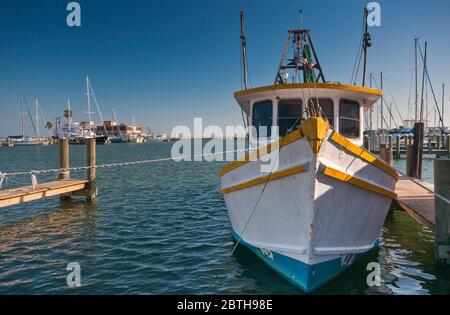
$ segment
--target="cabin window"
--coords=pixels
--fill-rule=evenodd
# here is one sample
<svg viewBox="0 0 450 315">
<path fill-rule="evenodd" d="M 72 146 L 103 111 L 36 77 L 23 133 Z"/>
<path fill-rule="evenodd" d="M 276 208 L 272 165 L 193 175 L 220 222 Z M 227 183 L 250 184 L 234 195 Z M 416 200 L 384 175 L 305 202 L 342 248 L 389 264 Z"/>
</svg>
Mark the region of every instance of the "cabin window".
<svg viewBox="0 0 450 315">
<path fill-rule="evenodd" d="M 333 100 L 328 98 L 319 98 L 319 104 L 322 110 L 323 117 L 327 119 L 331 127 L 335 126 L 334 125 L 334 107 Z M 317 98 L 314 98 L 309 100 L 310 105 L 311 104 L 317 104 Z"/>
<path fill-rule="evenodd" d="M 339 106 L 339 110 L 340 118 L 339 125 L 340 133 L 344 136 L 354 138 L 358 138 L 360 135 L 360 106 L 358 102 L 345 99 L 341 99 Z"/>
<path fill-rule="evenodd" d="M 287 134 L 289 130 L 292 130 L 298 127 L 302 116 L 303 108 L 303 104 L 301 99 L 286 99 L 282 100 L 279 100 L 278 105 L 278 116 L 279 136 L 281 137 Z"/>
<path fill-rule="evenodd" d="M 258 138 L 262 137 L 263 138 L 271 136 L 272 118 L 273 115 L 272 102 L 271 100 L 264 100 L 266 101 L 256 102 L 253 104 L 252 115 L 252 125 L 256 128 L 257 136 Z"/>
</svg>

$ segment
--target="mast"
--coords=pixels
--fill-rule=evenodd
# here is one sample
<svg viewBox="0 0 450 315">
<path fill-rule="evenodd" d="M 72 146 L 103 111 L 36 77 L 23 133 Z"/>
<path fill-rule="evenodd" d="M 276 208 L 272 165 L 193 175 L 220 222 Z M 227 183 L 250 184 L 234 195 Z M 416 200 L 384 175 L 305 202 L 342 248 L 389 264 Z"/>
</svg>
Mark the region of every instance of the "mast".
<svg viewBox="0 0 450 315">
<path fill-rule="evenodd" d="M 442 108 L 441 112 L 442 126 L 442 131 L 444 131 L 444 106 L 445 102 L 444 101 L 444 97 L 445 83 L 443 83 L 442 86 Z"/>
<path fill-rule="evenodd" d="M 71 109 L 70 98 L 68 98 L 68 104 L 67 102 L 68 108 L 68 113 L 67 124 L 67 128 L 68 136 L 70 136 L 71 130 L 71 117 L 72 119 Z"/>
<path fill-rule="evenodd" d="M 369 126 L 371 132 L 372 129 L 372 119 L 373 107 L 374 106 L 370 107 L 369 112 Z M 372 74 L 371 72 L 369 76 L 370 77 L 370 81 L 369 85 L 370 83 L 370 88 L 372 88 Z"/>
<path fill-rule="evenodd" d="M 242 53 L 243 73 L 243 81 L 245 91 L 248 87 L 247 80 L 247 61 L 246 42 L 246 38 L 244 32 L 244 14 L 242 10 L 240 12 L 240 29 L 241 37 L 240 35 L 241 41 L 242 49 Z"/>
<path fill-rule="evenodd" d="M 36 130 L 35 131 L 37 139 L 39 136 L 39 119 L 38 110 L 39 102 L 38 104 L 38 99 L 36 96 L 35 101 L 35 112 L 36 126 Z"/>
<path fill-rule="evenodd" d="M 423 122 L 424 98 L 424 94 L 425 82 L 426 78 L 425 76 L 427 69 L 427 65 L 426 67 L 427 61 L 427 42 L 425 42 L 424 62 L 423 69 L 422 88 L 421 98 L 420 115 L 420 122 Z"/>
<path fill-rule="evenodd" d="M 22 138 L 23 142 L 25 140 L 24 131 L 24 119 L 23 102 L 23 93 L 21 89 L 20 91 L 19 99 L 20 104 L 20 108 L 21 122 L 21 130 Z"/>
<path fill-rule="evenodd" d="M 371 39 L 370 35 L 368 31 L 368 25 L 367 20 L 368 16 L 368 12 L 367 8 L 364 8 L 364 17 L 365 31 L 363 37 L 363 50 L 364 56 L 363 71 L 362 86 L 365 86 L 366 75 L 367 61 L 367 48 L 371 47 L 372 45 Z"/>
<path fill-rule="evenodd" d="M 390 103 L 389 106 L 389 113 L 390 111 L 389 120 L 389 130 L 393 129 L 392 128 L 392 103 Z"/>
<path fill-rule="evenodd" d="M 417 122 L 418 114 L 418 51 L 417 53 L 418 47 L 418 38 L 416 38 L 414 39 L 415 43 L 415 114 L 414 121 Z"/>
<path fill-rule="evenodd" d="M 383 97 L 381 97 L 381 104 L 380 113 L 381 119 L 380 118 L 381 127 L 381 131 L 383 135 L 383 117 L 384 119 L 383 112 Z M 383 76 L 381 71 L 380 74 L 380 89 L 383 90 Z"/>
<path fill-rule="evenodd" d="M 90 138 L 91 134 L 91 111 L 90 96 L 90 92 L 89 85 L 90 87 L 89 78 L 87 75 L 86 80 L 86 93 L 87 97 L 88 115 L 88 116 L 89 135 L 88 135 Z"/>
</svg>

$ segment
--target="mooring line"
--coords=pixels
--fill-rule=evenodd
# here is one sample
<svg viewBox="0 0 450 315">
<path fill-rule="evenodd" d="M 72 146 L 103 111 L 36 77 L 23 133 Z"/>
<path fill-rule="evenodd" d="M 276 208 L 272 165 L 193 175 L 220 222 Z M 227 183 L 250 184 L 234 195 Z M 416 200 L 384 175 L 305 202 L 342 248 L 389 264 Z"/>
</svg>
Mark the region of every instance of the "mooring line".
<svg viewBox="0 0 450 315">
<path fill-rule="evenodd" d="M 67 168 L 57 168 L 42 170 L 32 170 L 28 171 L 14 172 L 4 173 L 0 172 L 0 182 L 2 182 L 6 177 L 10 177 L 24 175 L 34 175 L 50 173 L 58 173 L 72 171 L 86 170 L 94 168 L 96 169 L 105 168 L 127 166 L 160 162 L 167 161 L 181 161 L 188 158 L 193 159 L 200 158 L 217 155 L 234 153 L 245 152 L 251 150 L 250 148 L 240 149 L 219 152 L 195 155 L 188 155 L 177 157 L 172 157 L 149 160 L 132 161 L 103 164 L 92 166 L 83 166 Z"/>
</svg>

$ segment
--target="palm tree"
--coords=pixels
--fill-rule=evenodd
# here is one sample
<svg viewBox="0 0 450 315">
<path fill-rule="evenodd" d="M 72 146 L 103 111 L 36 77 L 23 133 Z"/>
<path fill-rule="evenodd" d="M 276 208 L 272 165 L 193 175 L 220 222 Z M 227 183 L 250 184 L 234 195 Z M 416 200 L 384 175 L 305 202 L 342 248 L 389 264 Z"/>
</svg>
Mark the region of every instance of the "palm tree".
<svg viewBox="0 0 450 315">
<path fill-rule="evenodd" d="M 49 121 L 48 121 L 45 126 L 45 127 L 48 131 L 49 135 L 50 138 L 51 136 L 51 129 L 53 128 L 53 124 Z"/>
<path fill-rule="evenodd" d="M 64 111 L 64 117 L 68 119 L 71 118 L 72 118 L 72 110 L 66 109 Z"/>
</svg>

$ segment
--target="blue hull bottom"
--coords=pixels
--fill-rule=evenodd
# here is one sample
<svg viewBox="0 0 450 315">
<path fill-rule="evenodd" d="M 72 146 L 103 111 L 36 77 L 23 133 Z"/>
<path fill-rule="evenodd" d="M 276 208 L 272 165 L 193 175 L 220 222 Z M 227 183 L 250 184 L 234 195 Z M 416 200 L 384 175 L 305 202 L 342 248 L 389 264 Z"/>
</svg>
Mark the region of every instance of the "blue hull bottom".
<svg viewBox="0 0 450 315">
<path fill-rule="evenodd" d="M 309 292 L 316 289 L 341 273 L 346 269 L 365 253 L 351 254 L 344 257 L 331 260 L 312 265 L 307 264 L 300 261 L 273 251 L 269 251 L 250 245 L 241 239 L 240 244 L 245 245 L 258 256 L 267 264 L 286 279 L 306 292 Z M 233 230 L 233 238 L 238 242 L 239 237 Z M 377 247 L 377 243 L 375 243 L 373 248 Z"/>
</svg>

